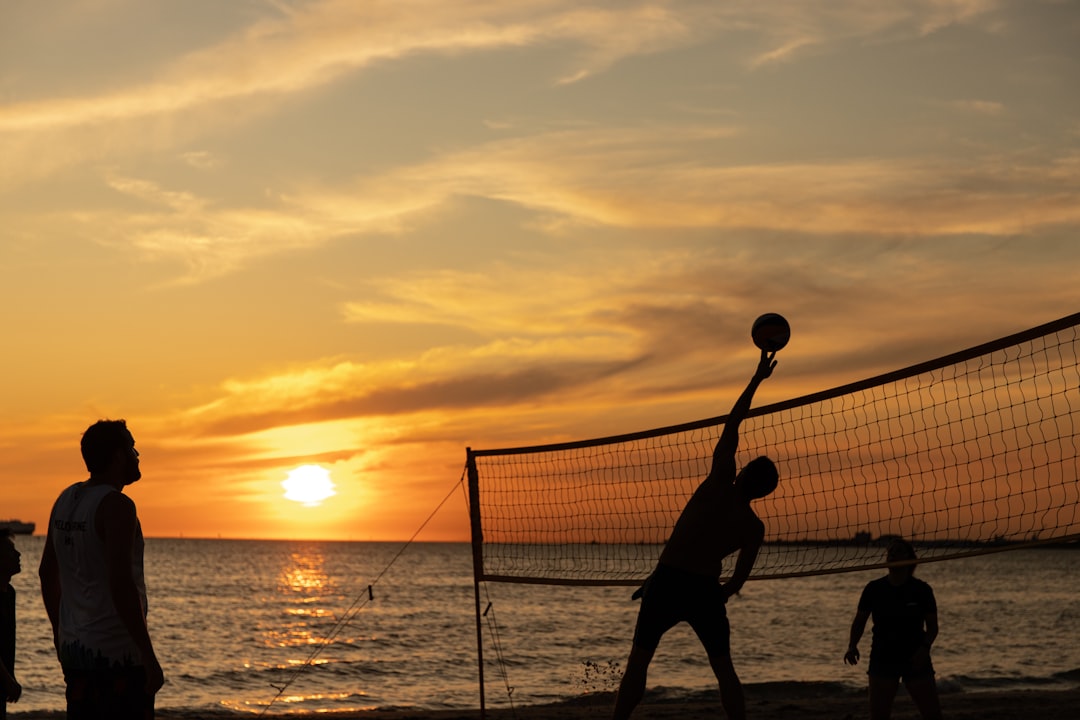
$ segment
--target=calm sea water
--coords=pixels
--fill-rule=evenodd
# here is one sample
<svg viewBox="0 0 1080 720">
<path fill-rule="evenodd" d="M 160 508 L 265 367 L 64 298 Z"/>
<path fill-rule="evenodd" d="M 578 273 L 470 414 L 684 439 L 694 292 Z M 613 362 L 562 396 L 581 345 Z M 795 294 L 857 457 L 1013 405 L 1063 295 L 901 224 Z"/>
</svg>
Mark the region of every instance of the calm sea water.
<svg viewBox="0 0 1080 720">
<path fill-rule="evenodd" d="M 169 539 L 147 539 L 147 563 L 151 631 L 167 676 L 158 707 L 256 712 L 324 711 L 398 707 L 465 708 L 479 706 L 475 609 L 468 544 L 343 543 Z M 934 649 L 940 684 L 946 690 L 1080 682 L 1080 550 L 1042 549 L 1016 551 L 920 566 L 918 574 L 935 588 L 943 631 Z M 638 605 L 630 600 L 628 588 L 581 588 L 490 584 L 481 586 L 488 707 L 541 703 L 614 690 L 627 652 Z M 735 665 L 745 683 L 831 681 L 863 687 L 864 671 L 841 663 L 851 617 L 863 584 L 881 574 L 880 570 L 805 578 L 752 582 L 729 604 Z M 24 570 L 13 582 L 19 594 L 17 673 L 26 690 L 13 711 L 63 709 L 63 684 L 38 591 L 36 570 L 43 538 L 18 537 Z M 691 632 L 681 625 L 664 638 L 649 676 L 649 686 L 677 693 L 712 689 L 714 682 L 703 652 Z"/>
</svg>

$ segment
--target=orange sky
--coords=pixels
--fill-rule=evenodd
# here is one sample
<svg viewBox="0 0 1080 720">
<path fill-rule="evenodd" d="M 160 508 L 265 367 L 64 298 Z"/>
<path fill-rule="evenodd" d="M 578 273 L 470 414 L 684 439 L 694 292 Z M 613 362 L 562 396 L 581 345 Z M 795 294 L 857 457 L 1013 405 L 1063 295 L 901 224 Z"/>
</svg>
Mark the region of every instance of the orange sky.
<svg viewBox="0 0 1080 720">
<path fill-rule="evenodd" d="M 757 404 L 782 400 L 918 362 L 1070 314 L 1080 308 L 1080 116 L 1078 28 L 1070 3 L 973 0 L 773 2 L 475 2 L 141 3 L 134 0 L 68 0 L 64 13 L 37 3 L 0 4 L 0 289 L 6 340 L 0 360 L 0 515 L 45 523 L 52 500 L 65 485 L 85 477 L 77 442 L 84 428 L 99 417 L 127 418 L 142 454 L 144 479 L 130 490 L 149 536 L 408 539 L 447 495 L 455 492 L 420 539 L 465 539 L 469 530 L 460 479 L 467 447 L 492 448 L 629 432 L 726 413 L 754 366 L 748 326 L 762 311 L 782 312 L 795 332 Z M 283 480 L 304 464 L 326 468 L 337 493 L 314 507 L 284 498 Z"/>
</svg>

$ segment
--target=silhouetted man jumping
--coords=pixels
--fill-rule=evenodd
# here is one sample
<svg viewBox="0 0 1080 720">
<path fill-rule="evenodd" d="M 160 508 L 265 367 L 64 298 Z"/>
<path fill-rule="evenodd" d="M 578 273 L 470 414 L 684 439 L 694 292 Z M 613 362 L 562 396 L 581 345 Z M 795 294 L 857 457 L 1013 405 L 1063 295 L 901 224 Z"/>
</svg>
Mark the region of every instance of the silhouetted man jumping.
<svg viewBox="0 0 1080 720">
<path fill-rule="evenodd" d="M 630 654 L 614 707 L 613 720 L 627 720 L 644 695 L 648 667 L 663 634 L 679 622 L 688 622 L 702 642 L 719 683 L 722 705 L 731 720 L 745 719 L 745 703 L 741 685 L 733 666 L 730 651 L 730 628 L 724 603 L 739 591 L 748 578 L 764 538 L 765 526 L 750 507 L 751 500 L 769 495 L 778 485 L 778 473 L 771 459 L 763 456 L 751 461 L 737 473 L 735 461 L 739 426 L 748 413 L 756 388 L 776 367 L 775 354 L 763 350 L 755 373 L 730 412 L 713 453 L 712 469 L 687 503 L 675 525 L 652 575 L 634 596 L 642 598 Z M 729 582 L 719 584 L 723 558 L 738 551 L 738 560 Z"/>
</svg>

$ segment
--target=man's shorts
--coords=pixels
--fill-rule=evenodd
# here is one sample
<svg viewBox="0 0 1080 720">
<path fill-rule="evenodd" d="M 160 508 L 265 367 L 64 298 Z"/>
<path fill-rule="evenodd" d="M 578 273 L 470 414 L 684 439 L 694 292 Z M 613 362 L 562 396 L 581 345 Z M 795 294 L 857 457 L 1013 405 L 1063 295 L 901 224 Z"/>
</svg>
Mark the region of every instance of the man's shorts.
<svg viewBox="0 0 1080 720">
<path fill-rule="evenodd" d="M 895 652 L 883 652 L 872 648 L 867 672 L 869 676 L 899 679 L 906 681 L 934 676 L 935 672 L 929 654 L 920 650 Z"/>
<path fill-rule="evenodd" d="M 144 667 L 130 667 L 94 670 L 64 670 L 68 720 L 143 720 L 154 717 L 154 697 L 145 693 L 146 673 Z"/>
<path fill-rule="evenodd" d="M 687 622 L 696 633 L 710 657 L 725 657 L 730 655 L 730 626 L 726 613 L 725 600 L 718 579 L 712 576 L 705 576 L 660 564 L 642 588 L 642 599 L 633 640 L 636 646 L 655 651 L 663 634 L 680 622 Z"/>
</svg>

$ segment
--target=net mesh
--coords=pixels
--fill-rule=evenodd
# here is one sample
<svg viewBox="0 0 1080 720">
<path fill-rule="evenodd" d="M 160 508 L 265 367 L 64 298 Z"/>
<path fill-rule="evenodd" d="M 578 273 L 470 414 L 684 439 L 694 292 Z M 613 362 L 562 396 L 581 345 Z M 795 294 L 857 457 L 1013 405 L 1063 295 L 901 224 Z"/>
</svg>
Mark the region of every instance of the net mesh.
<svg viewBox="0 0 1080 720">
<path fill-rule="evenodd" d="M 1080 533 L 1076 430 L 1080 423 L 1080 371 L 1077 364 L 1079 314 L 947 357 L 835 389 L 753 410 L 741 426 L 738 465 L 762 454 L 775 460 L 782 480 L 776 492 L 753 503 L 768 532 L 751 578 L 784 577 L 871 568 L 882 564 L 881 544 L 897 534 L 915 542 L 924 562 L 1039 542 L 1074 540 Z M 593 585 L 628 585 L 640 582 L 651 572 L 679 512 L 707 472 L 725 417 L 629 435 L 539 447 L 468 451 L 474 553 L 478 580 Z"/>
</svg>

